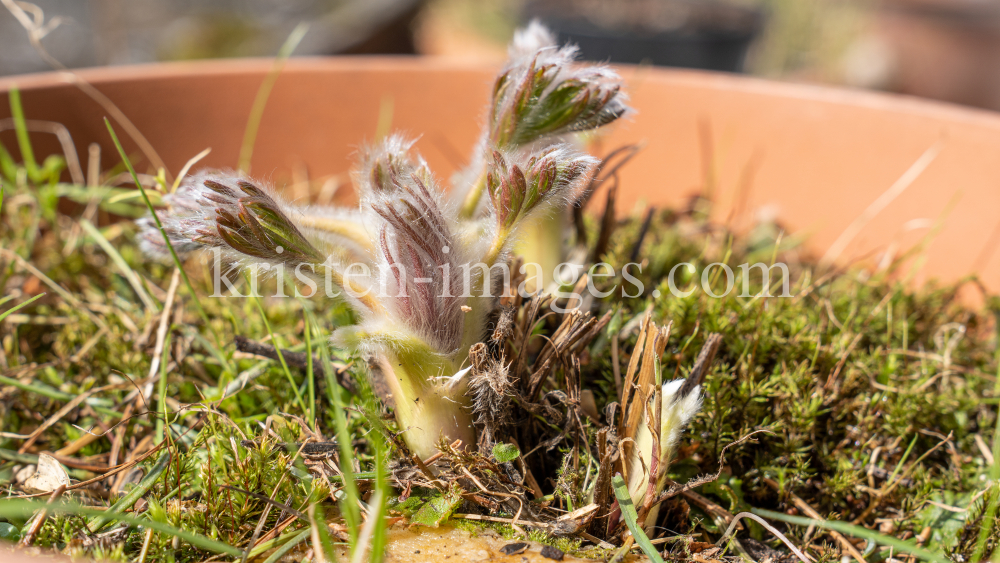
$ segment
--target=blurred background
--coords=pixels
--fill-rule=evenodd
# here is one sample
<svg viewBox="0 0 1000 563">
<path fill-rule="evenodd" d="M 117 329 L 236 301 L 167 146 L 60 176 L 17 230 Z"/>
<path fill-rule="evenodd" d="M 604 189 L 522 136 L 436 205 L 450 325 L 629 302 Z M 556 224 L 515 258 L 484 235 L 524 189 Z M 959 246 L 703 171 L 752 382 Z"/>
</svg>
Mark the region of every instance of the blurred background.
<svg viewBox="0 0 1000 563">
<path fill-rule="evenodd" d="M 40 17 L 60 24 L 42 40 L 52 54 L 70 68 L 203 58 L 272 56 L 298 22 L 313 23 L 295 55 L 368 54 L 418 54 L 501 62 L 514 28 L 535 17 L 545 21 L 563 40 L 579 44 L 584 59 L 740 72 L 774 79 L 892 91 L 1000 111 L 1000 0 L 33 0 Z M 43 71 L 49 68 L 33 49 L 19 23 L 5 10 L 0 10 L 0 75 Z"/>
</svg>

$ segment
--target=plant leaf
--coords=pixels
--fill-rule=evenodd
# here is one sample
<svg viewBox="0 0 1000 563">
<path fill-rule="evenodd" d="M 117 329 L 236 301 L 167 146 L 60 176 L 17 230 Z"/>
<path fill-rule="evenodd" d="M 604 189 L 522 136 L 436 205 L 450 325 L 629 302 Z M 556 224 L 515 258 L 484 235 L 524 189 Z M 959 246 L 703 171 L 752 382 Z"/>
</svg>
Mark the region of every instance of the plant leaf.
<svg viewBox="0 0 1000 563">
<path fill-rule="evenodd" d="M 110 508 L 99 516 L 95 516 L 88 521 L 88 527 L 92 532 L 96 532 L 106 524 L 117 518 L 119 513 L 129 509 L 137 502 L 139 498 L 146 494 L 158 480 L 167 467 L 171 457 L 169 452 L 164 452 L 147 474 L 140 482 Z"/>
<path fill-rule="evenodd" d="M 26 301 L 19 304 L 4 312 L 0 313 L 0 322 L 2 322 L 7 316 L 28 305 L 38 299 L 47 294 L 43 293 L 38 295 L 37 295 Z"/>
<path fill-rule="evenodd" d="M 493 448 L 492 453 L 497 462 L 502 463 L 510 462 L 518 458 L 521 454 L 518 448 L 512 444 L 504 443 L 497 443 Z"/>
<path fill-rule="evenodd" d="M 201 549 L 205 550 L 240 557 L 243 552 L 235 547 L 171 525 L 125 514 L 113 514 L 113 520 L 127 523 L 136 526 L 142 526 L 167 535 L 177 537 L 181 540 Z M 2 499 L 0 503 L 0 516 L 8 518 L 27 518 L 46 504 L 22 499 Z M 105 511 L 87 507 L 74 503 L 58 503 L 47 506 L 51 511 L 71 513 L 83 516 L 100 517 L 107 516 Z"/>
<path fill-rule="evenodd" d="M 936 563 L 949 563 L 948 559 L 940 553 L 935 553 L 916 545 L 915 543 L 879 533 L 860 526 L 834 520 L 819 520 L 789 515 L 763 509 L 753 508 L 751 512 L 760 516 L 802 526 L 813 526 L 836 531 L 848 535 L 872 541 L 880 545 L 891 547 L 900 552 L 907 553 L 924 560 Z"/>
<path fill-rule="evenodd" d="M 429 500 L 415 513 L 411 519 L 413 523 L 435 528 L 450 517 L 462 502 L 461 489 L 454 487 L 448 491 L 434 497 Z"/>
<path fill-rule="evenodd" d="M 623 516 L 630 531 L 635 541 L 649 559 L 655 563 L 664 563 L 658 552 L 644 532 L 638 524 L 638 517 L 627 486 L 621 474 L 617 472 L 612 480 L 613 489 Z"/>
</svg>

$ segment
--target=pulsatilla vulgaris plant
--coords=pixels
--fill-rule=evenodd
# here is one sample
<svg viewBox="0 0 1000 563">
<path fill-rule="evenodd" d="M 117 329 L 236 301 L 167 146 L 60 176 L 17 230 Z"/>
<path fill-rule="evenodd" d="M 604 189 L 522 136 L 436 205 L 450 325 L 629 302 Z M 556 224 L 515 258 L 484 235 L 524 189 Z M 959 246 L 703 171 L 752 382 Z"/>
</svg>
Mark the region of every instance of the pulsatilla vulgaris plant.
<svg viewBox="0 0 1000 563">
<path fill-rule="evenodd" d="M 276 193 L 238 172 L 207 172 L 189 178 L 167 201 L 168 209 L 162 213 L 163 235 L 149 219 L 144 224 L 144 248 L 152 255 L 165 256 L 165 237 L 180 254 L 213 249 L 232 265 L 309 276 L 354 308 L 358 324 L 337 330 L 334 342 L 362 355 L 391 392 L 397 421 L 411 450 L 426 458 L 434 453 L 442 438 L 476 444 L 464 367 L 470 347 L 482 340 L 502 286 L 500 265 L 508 262 L 513 245 L 526 227 L 562 213 L 594 173 L 597 161 L 574 146 L 569 135 L 598 128 L 615 120 L 627 112 L 617 75 L 606 68 L 574 64 L 575 49 L 555 46 L 550 34 L 536 23 L 516 35 L 509 63 L 496 81 L 485 130 L 468 169 L 456 176 L 450 198 L 407 139 L 393 135 L 364 149 L 352 177 L 360 199 L 357 210 L 290 206 Z M 562 245 L 561 235 L 542 244 Z"/>
</svg>

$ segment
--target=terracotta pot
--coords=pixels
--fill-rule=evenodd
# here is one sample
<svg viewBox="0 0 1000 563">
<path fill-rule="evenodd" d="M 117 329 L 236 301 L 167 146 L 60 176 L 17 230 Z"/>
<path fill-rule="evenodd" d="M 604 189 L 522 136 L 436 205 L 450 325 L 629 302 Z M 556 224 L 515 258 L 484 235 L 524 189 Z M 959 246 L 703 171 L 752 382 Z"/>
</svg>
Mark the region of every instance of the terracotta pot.
<svg viewBox="0 0 1000 563">
<path fill-rule="evenodd" d="M 710 181 L 719 219 L 746 217 L 763 208 L 775 213 L 791 234 L 806 234 L 808 247 L 821 254 L 930 147 L 940 142 L 941 153 L 914 182 L 858 232 L 839 259 L 877 258 L 888 248 L 907 248 L 927 236 L 936 220 L 944 223 L 928 246 L 919 278 L 952 281 L 977 271 L 992 290 L 1000 289 L 1000 256 L 994 256 L 992 235 L 1000 223 L 1000 115 L 903 97 L 770 82 L 749 78 L 692 71 L 624 69 L 636 115 L 600 138 L 598 153 L 625 143 L 646 142 L 644 151 L 623 171 L 619 209 L 628 214 L 641 202 L 659 206 L 678 205 Z M 357 145 L 373 136 L 383 101 L 392 100 L 393 127 L 421 137 L 417 145 L 442 179 L 462 165 L 476 139 L 495 69 L 432 59 L 372 58 L 292 59 L 276 84 L 262 121 L 251 172 L 282 184 L 304 165 L 312 178 L 347 172 Z M 149 140 L 173 173 L 204 147 L 213 148 L 203 165 L 235 167 L 247 115 L 270 60 L 237 60 L 85 70 L 79 73 L 122 108 Z M 0 79 L 0 118 L 9 115 L 5 92 L 17 82 L 28 118 L 65 123 L 82 155 L 90 142 L 101 143 L 104 167 L 118 163 L 102 120 L 107 112 L 56 74 L 42 74 Z M 41 155 L 59 150 L 54 140 L 38 135 Z M 15 146 L 10 131 L 1 136 L 7 148 Z M 136 155 L 136 145 L 128 140 L 127 148 Z"/>
</svg>

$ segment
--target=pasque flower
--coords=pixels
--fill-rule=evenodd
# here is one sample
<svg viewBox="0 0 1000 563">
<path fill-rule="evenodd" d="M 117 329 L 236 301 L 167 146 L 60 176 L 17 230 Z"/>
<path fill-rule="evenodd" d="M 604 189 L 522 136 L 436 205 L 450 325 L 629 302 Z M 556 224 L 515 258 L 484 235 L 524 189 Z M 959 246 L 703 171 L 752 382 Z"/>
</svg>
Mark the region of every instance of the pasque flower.
<svg viewBox="0 0 1000 563">
<path fill-rule="evenodd" d="M 462 213 L 463 206 L 447 198 L 424 160 L 412 149 L 413 142 L 395 134 L 363 149 L 352 178 L 360 199 L 357 210 L 292 206 L 271 190 L 238 172 L 207 172 L 188 178 L 177 192 L 166 197 L 167 210 L 160 214 L 166 235 L 181 254 L 214 248 L 232 265 L 251 268 L 263 265 L 287 273 L 299 269 L 333 283 L 357 314 L 358 324 L 337 330 L 333 341 L 363 356 L 392 393 L 396 419 L 411 450 L 424 458 L 434 454 L 441 439 L 461 439 L 466 446 L 476 444 L 465 364 L 471 347 L 484 339 L 488 317 L 496 309 L 499 280 L 494 265 L 506 263 L 522 229 L 539 218 L 563 211 L 573 195 L 591 176 L 598 161 L 565 142 L 564 135 L 595 128 L 615 120 L 626 111 L 616 74 L 601 67 L 573 65 L 574 48 L 553 46 L 551 35 L 536 23 L 516 37 L 511 61 L 496 82 L 489 119 L 472 168 L 478 167 L 471 189 L 489 193 L 472 217 Z M 151 221 L 144 221 L 144 247 L 151 255 L 163 255 L 163 238 Z M 347 265 L 361 261 L 368 274 L 347 276 Z"/>
<path fill-rule="evenodd" d="M 538 22 L 533 22 L 524 30 L 517 33 L 511 49 L 511 60 L 494 83 L 493 98 L 489 120 L 488 144 L 506 149 L 518 148 L 546 138 L 595 129 L 615 121 L 628 111 L 618 74 L 606 67 L 594 65 L 573 66 L 577 51 L 575 46 L 557 46 L 551 33 Z"/>
<path fill-rule="evenodd" d="M 618 74 L 605 66 L 574 64 L 578 49 L 574 46 L 558 46 L 552 33 L 536 21 L 516 33 L 509 51 L 510 59 L 494 83 L 487 122 L 470 166 L 456 180 L 456 193 L 462 197 L 461 216 L 471 218 L 483 210 L 481 198 L 485 185 L 485 171 L 492 149 L 513 153 L 524 150 L 536 150 L 547 145 L 567 142 L 567 135 L 594 130 L 615 121 L 630 111 Z"/>
</svg>

